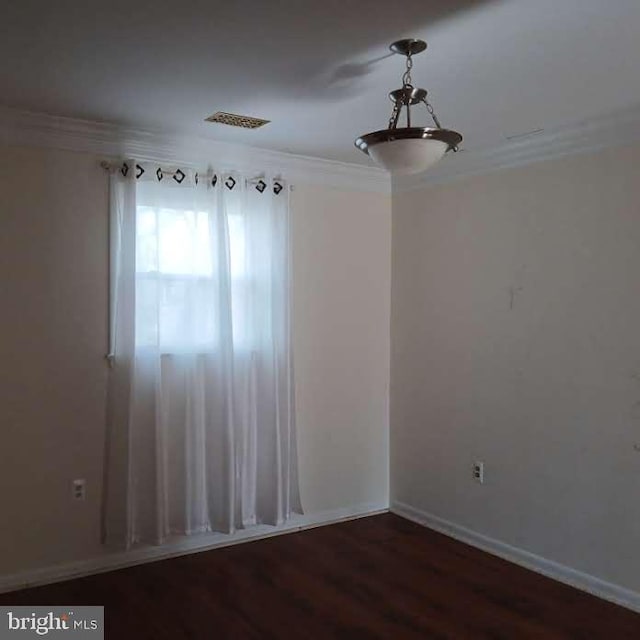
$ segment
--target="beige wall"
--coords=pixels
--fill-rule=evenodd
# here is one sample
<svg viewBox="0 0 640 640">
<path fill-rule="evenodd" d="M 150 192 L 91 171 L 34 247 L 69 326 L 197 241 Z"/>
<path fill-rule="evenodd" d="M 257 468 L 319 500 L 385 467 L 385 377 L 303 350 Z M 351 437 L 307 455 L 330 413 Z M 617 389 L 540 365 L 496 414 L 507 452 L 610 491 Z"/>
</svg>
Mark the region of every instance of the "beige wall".
<svg viewBox="0 0 640 640">
<path fill-rule="evenodd" d="M 71 153 L 0 148 L 0 259 L 1 287 L 0 340 L 1 349 L 0 392 L 0 573 L 47 565 L 97 553 L 99 533 L 99 507 L 104 439 L 105 354 L 107 342 L 106 274 L 107 270 L 107 181 L 95 158 Z M 87 501 L 71 500 L 71 481 L 75 478 L 87 479 Z"/>
<path fill-rule="evenodd" d="M 392 499 L 614 583 L 640 591 L 640 452 L 633 448 L 640 440 L 640 147 L 634 147 L 562 159 L 393 196 L 392 289 L 391 484 Z M 470 469 L 474 459 L 485 462 L 485 485 L 474 483 Z"/>
<path fill-rule="evenodd" d="M 388 505 L 388 426 L 391 202 L 389 197 L 370 193 L 358 193 L 315 187 L 296 187 L 292 195 L 294 263 L 294 316 L 296 392 L 301 493 L 304 507 L 314 510 L 333 509 L 349 503 Z"/>
<path fill-rule="evenodd" d="M 101 555 L 99 535 L 106 371 L 104 356 L 107 344 L 107 178 L 96 157 L 69 152 L 0 147 L 0 256 L 2 279 L 0 325 L 2 368 L 0 376 L 0 575 Z M 388 499 L 387 414 L 390 264 L 390 199 L 386 196 L 298 185 L 293 195 L 295 298 L 294 307 L 300 474 L 303 503 L 308 513 L 370 504 L 385 505 Z M 72 501 L 70 481 L 78 477 L 87 479 L 87 501 Z"/>
</svg>

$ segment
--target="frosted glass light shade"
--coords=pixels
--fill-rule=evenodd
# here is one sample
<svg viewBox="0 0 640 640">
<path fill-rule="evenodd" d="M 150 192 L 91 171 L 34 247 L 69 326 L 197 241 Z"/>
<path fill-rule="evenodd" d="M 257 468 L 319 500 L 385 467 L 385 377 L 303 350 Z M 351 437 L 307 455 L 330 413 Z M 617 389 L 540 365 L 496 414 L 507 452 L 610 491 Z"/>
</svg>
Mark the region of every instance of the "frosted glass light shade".
<svg viewBox="0 0 640 640">
<path fill-rule="evenodd" d="M 391 128 L 366 134 L 356 139 L 355 146 L 368 155 L 378 164 L 395 175 L 422 173 L 442 158 L 447 151 L 456 150 L 463 138 L 460 134 L 451 130 L 439 128 Z"/>
<path fill-rule="evenodd" d="M 431 138 L 407 138 L 380 142 L 369 147 L 368 152 L 371 158 L 382 167 L 396 175 L 409 175 L 423 172 L 436 163 L 444 156 L 449 147 L 447 143 Z"/>
</svg>

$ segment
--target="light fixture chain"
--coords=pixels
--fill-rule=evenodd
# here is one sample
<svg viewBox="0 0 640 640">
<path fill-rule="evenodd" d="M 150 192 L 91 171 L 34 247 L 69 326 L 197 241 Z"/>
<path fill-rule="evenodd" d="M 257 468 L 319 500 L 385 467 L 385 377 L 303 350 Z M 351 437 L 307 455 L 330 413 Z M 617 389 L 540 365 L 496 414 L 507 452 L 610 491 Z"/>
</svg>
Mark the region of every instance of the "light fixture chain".
<svg viewBox="0 0 640 640">
<path fill-rule="evenodd" d="M 412 86 L 411 70 L 413 65 L 412 55 L 408 53 L 406 63 L 406 70 L 402 78 L 403 86 Z"/>
<path fill-rule="evenodd" d="M 438 129 L 441 129 L 442 127 L 433 107 L 425 97 L 424 101 L 424 105 L 425 103 L 427 109 Z"/>
<path fill-rule="evenodd" d="M 392 129 L 396 128 L 400 113 L 401 106 L 399 102 L 395 102 L 393 108 L 391 116 L 389 120 L 388 129 Z"/>
</svg>

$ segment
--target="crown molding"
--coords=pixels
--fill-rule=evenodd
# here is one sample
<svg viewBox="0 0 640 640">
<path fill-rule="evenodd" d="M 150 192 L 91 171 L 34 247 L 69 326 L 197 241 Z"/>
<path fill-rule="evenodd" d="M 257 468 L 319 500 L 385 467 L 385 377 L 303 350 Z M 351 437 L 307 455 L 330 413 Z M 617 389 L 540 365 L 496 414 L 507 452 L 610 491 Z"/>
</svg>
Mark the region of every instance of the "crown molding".
<svg viewBox="0 0 640 640">
<path fill-rule="evenodd" d="M 200 166 L 213 162 L 225 169 L 260 173 L 266 169 L 273 173 L 283 173 L 290 182 L 312 184 L 389 194 L 391 190 L 391 181 L 387 172 L 374 167 L 286 153 L 199 137 L 168 134 L 155 131 L 133 129 L 111 124 L 23 111 L 0 107 L 0 143 L 27 146 L 47 147 L 114 157 L 133 157 L 138 159 L 175 165 Z M 548 130 L 536 135 L 481 149 L 467 149 L 457 154 L 448 154 L 438 165 L 423 174 L 393 178 L 393 191 L 409 191 L 447 182 L 569 155 L 590 152 L 640 141 L 640 105 L 631 108 L 566 126 Z"/>
<path fill-rule="evenodd" d="M 391 194 L 391 182 L 388 174 L 381 169 L 354 164 L 292 154 L 214 140 L 209 138 L 166 134 L 160 132 L 127 128 L 112 124 L 17 110 L 0 106 L 0 143 L 11 145 L 46 147 L 113 157 L 129 157 L 152 162 L 161 162 L 173 165 L 199 166 L 213 162 L 222 169 L 261 173 L 266 170 L 285 175 L 290 182 L 320 185 Z"/>
<path fill-rule="evenodd" d="M 571 125 L 543 131 L 539 134 L 517 140 L 509 141 L 494 147 L 475 150 L 469 149 L 457 154 L 450 153 L 435 167 L 423 174 L 393 178 L 393 192 L 410 191 L 428 186 L 449 182 L 467 177 L 525 165 L 564 156 L 597 151 L 602 149 L 626 145 L 640 141 L 640 104 L 632 108 L 587 120 Z"/>
</svg>

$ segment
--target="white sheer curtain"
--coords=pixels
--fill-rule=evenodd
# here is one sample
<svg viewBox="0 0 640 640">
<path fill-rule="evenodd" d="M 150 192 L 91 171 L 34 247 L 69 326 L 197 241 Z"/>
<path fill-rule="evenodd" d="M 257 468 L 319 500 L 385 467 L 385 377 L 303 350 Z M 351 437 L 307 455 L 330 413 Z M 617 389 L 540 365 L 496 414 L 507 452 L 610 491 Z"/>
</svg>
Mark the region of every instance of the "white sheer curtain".
<svg viewBox="0 0 640 640">
<path fill-rule="evenodd" d="M 170 535 L 210 531 L 230 531 L 258 523 L 279 524 L 301 508 L 298 494 L 290 315 L 289 190 L 283 180 L 264 179 L 250 181 L 237 174 L 197 174 L 182 168 L 169 173 L 151 164 L 127 162 L 111 174 L 111 363 L 108 399 L 108 424 L 104 536 L 107 543 L 128 546 L 138 542 L 160 543 Z"/>
</svg>

